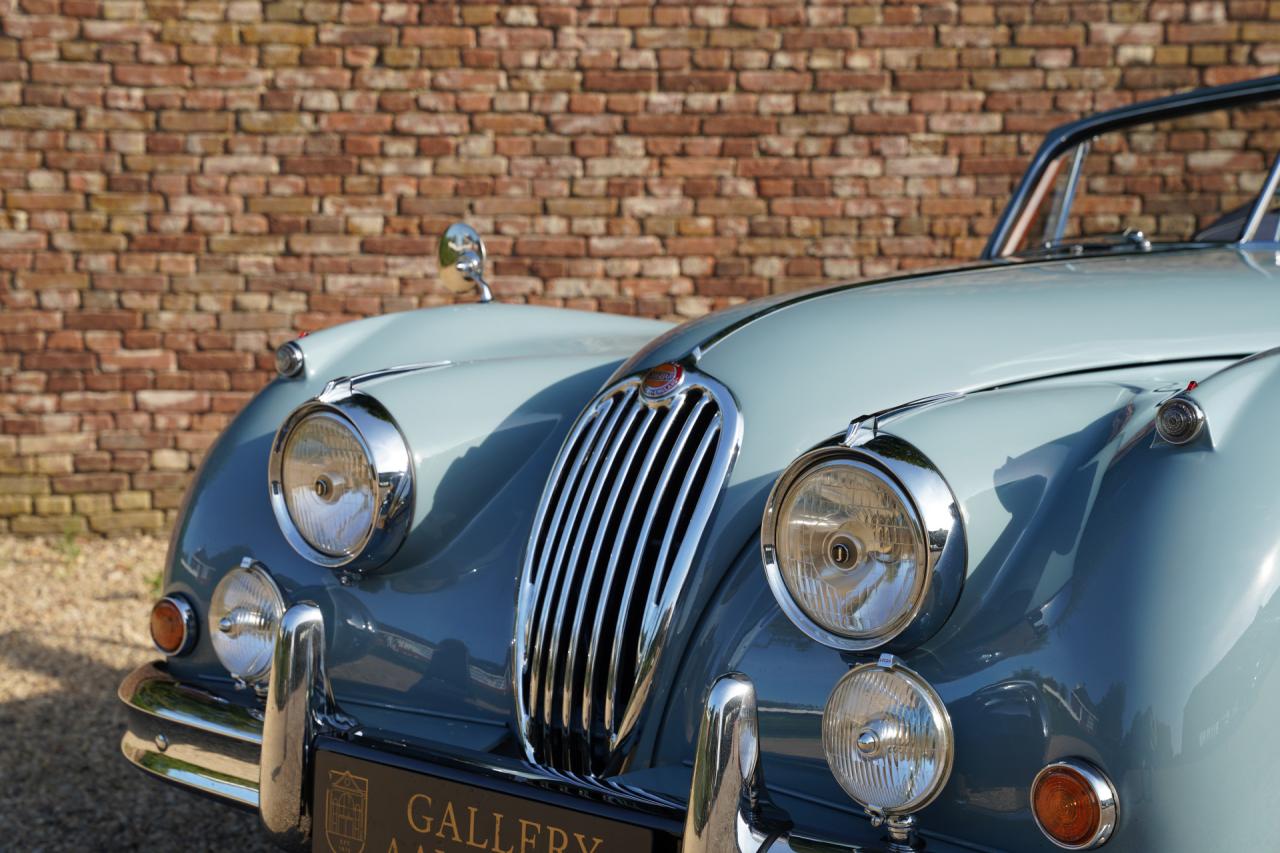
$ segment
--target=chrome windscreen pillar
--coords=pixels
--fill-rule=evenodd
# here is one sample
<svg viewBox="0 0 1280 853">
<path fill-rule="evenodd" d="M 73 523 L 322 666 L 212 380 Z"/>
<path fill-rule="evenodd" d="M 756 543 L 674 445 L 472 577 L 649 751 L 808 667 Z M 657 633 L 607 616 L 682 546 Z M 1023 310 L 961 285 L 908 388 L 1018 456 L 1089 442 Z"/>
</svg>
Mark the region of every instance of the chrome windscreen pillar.
<svg viewBox="0 0 1280 853">
<path fill-rule="evenodd" d="M 683 837 L 683 853 L 733 853 L 762 850 L 774 840 L 770 833 L 758 826 L 758 809 L 763 788 L 760 780 L 757 711 L 754 686 L 745 675 L 730 672 L 716 680 L 709 691 L 699 728 L 690 796 Z M 784 842 L 768 849 L 787 849 Z"/>
<path fill-rule="evenodd" d="M 274 842 L 283 847 L 304 848 L 310 836 L 312 812 L 309 786 L 313 741 L 319 731 L 348 728 L 351 722 L 337 714 L 324 667 L 324 625 L 320 609 L 315 604 L 303 603 L 289 608 L 281 620 L 276 642 L 266 701 L 259 774 L 259 808 L 261 821 Z"/>
</svg>

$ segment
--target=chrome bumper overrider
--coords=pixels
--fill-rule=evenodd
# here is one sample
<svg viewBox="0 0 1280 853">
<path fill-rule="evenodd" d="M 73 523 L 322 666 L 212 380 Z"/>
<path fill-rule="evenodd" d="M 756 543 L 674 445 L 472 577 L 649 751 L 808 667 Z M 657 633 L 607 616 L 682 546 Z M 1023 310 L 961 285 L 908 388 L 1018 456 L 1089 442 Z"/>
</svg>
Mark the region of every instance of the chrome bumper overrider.
<svg viewBox="0 0 1280 853">
<path fill-rule="evenodd" d="M 343 734 L 355 723 L 338 712 L 325 674 L 323 621 L 318 607 L 302 603 L 287 610 L 278 633 L 264 713 L 173 678 L 161 664 L 149 664 L 128 675 L 118 692 L 129 711 L 128 728 L 122 740 L 122 753 L 137 767 L 163 780 L 258 811 L 265 829 L 276 843 L 289 848 L 304 847 L 311 835 L 310 782 L 315 738 L 323 734 Z M 700 725 L 691 787 L 683 833 L 682 853 L 873 853 L 871 848 L 798 838 L 786 832 L 786 818 L 770 809 L 760 773 L 755 691 L 749 678 L 729 673 L 712 684 Z M 910 843 L 887 840 L 881 850 L 899 853 L 919 849 Z"/>
</svg>

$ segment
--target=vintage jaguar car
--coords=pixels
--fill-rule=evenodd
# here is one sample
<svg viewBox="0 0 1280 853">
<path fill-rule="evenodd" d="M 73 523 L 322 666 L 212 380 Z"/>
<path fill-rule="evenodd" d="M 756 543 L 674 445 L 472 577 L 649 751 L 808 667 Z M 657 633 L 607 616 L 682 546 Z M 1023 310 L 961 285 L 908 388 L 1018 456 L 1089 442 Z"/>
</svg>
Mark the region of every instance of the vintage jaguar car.
<svg viewBox="0 0 1280 853">
<path fill-rule="evenodd" d="M 130 716 L 122 747 L 127 760 L 160 779 L 255 810 L 275 842 L 337 853 L 487 850 L 502 853 L 1091 849 L 1176 852 L 1280 847 L 1280 673 L 1272 667 L 1280 644 L 1280 455 L 1280 249 L 1273 203 L 1280 178 L 1280 79 L 1273 76 L 1125 107 L 1057 128 L 1039 148 L 977 265 L 771 297 L 675 327 L 644 319 L 505 304 L 466 304 L 368 319 L 309 335 L 278 350 L 279 376 L 246 407 L 207 455 L 179 519 L 150 627 L 164 659 L 130 674 L 119 690 Z M 488 302 L 480 237 L 457 224 L 441 240 L 441 277 Z"/>
</svg>

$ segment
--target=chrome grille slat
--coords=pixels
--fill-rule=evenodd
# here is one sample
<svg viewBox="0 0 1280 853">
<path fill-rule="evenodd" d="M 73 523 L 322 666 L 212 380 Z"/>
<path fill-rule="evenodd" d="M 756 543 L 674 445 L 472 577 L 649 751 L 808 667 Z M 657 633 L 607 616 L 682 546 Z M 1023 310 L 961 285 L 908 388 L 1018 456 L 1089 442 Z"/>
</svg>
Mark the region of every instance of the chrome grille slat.
<svg viewBox="0 0 1280 853">
<path fill-rule="evenodd" d="M 625 620 L 620 619 L 616 626 L 608 657 L 610 664 L 604 696 L 604 709 L 605 725 L 612 735 L 615 731 L 615 721 L 617 717 L 621 669 L 628 662 L 621 657 L 628 651 L 624 645 L 626 624 Z M 654 500 L 650 504 L 640 529 L 637 548 L 633 553 L 632 562 L 626 578 L 626 585 L 622 597 L 624 610 L 629 608 L 634 592 L 645 551 L 642 545 L 647 541 L 661 501 Z M 697 417 L 706 401 L 702 401 L 683 425 L 657 481 L 654 494 L 661 496 L 673 475 L 682 449 L 688 441 Z"/>
<path fill-rule="evenodd" d="M 547 584 L 548 595 L 563 603 L 569 570 L 564 558 L 571 543 L 577 548 L 577 534 L 582 518 L 583 501 L 612 429 L 625 407 L 625 401 L 620 401 L 611 407 L 612 415 L 602 411 L 595 429 L 587 464 L 582 469 L 556 550 L 552 575 Z M 553 607 L 543 607 L 539 617 L 538 631 L 535 635 L 535 649 L 538 653 L 534 663 L 534 675 L 540 673 L 545 659 L 546 675 L 542 699 L 542 715 L 547 719 L 551 715 L 555 689 L 554 680 L 556 660 L 553 655 L 545 655 L 549 641 L 554 641 L 554 634 L 547 635 Z"/>
<path fill-rule="evenodd" d="M 604 591 L 598 603 L 588 648 L 588 661 L 585 682 L 589 686 L 584 692 L 583 715 L 583 730 L 591 732 L 592 716 L 597 676 L 597 666 L 603 659 L 600 649 L 607 605 L 610 600 L 608 593 L 613 587 L 615 573 L 623 553 L 619 547 L 610 556 L 604 580 Z M 668 416 L 660 421 L 657 434 L 649 446 L 635 480 L 637 485 L 629 497 L 620 525 L 621 529 L 628 529 L 643 490 L 640 485 L 648 481 L 658 454 L 659 448 L 663 446 L 674 419 Z"/>
<path fill-rule="evenodd" d="M 532 664 L 528 669 L 530 683 L 528 696 L 536 702 L 541 666 L 543 645 L 541 639 L 545 626 L 547 610 L 542 606 L 538 615 L 537 630 L 530 638 L 529 645 L 534 654 Z M 555 537 L 545 544 L 538 570 L 539 598 L 543 601 L 553 593 L 559 572 L 559 562 L 548 568 L 547 560 L 555 541 Z M 575 460 L 560 496 L 549 530 L 559 532 L 569 493 L 574 490 L 570 484 L 581 482 L 579 476 L 590 452 Z M 604 422 L 604 418 L 614 401 L 610 400 L 601 406 L 602 410 L 593 413 L 589 434 L 580 447 L 591 448 Z M 567 533 L 558 537 L 561 543 L 567 541 Z"/>
<path fill-rule="evenodd" d="M 595 477 L 591 493 L 584 504 L 579 527 L 574 538 L 574 544 L 567 563 L 562 585 L 564 590 L 577 590 L 576 602 L 581 602 L 585 594 L 586 575 L 592 572 L 590 564 L 582 566 L 580 560 L 584 544 L 588 536 L 594 541 L 600 541 L 601 534 L 598 522 L 592 532 L 592 521 L 595 517 L 601 493 L 607 483 L 611 481 L 610 473 L 622 444 L 639 412 L 629 408 L 624 415 L 610 423 L 612 437 L 608 451 L 598 469 L 601 473 Z M 559 598 L 549 643 L 547 687 L 557 683 L 556 674 L 565 637 L 563 631 L 565 614 L 571 596 L 563 593 Z M 573 668 L 566 662 L 566 675 L 561 680 L 561 726 L 566 729 L 569 725 Z M 618 429 L 618 422 L 626 420 L 626 425 Z M 600 520 L 607 523 L 607 518 L 601 515 Z"/>
<path fill-rule="evenodd" d="M 516 688 L 521 735 L 529 758 L 558 772 L 598 777 L 622 766 L 621 747 L 647 699 L 655 662 L 671 613 L 687 575 L 737 451 L 742 423 L 729 392 L 708 377 L 691 374 L 668 397 L 652 400 L 640 393 L 641 377 L 626 378 L 601 394 L 573 426 L 554 467 L 537 512 L 522 572 L 515 635 Z"/>
<path fill-rule="evenodd" d="M 594 539 L 591 551 L 587 559 L 587 572 L 583 581 L 583 594 L 578 600 L 569 637 L 578 637 L 583 628 L 584 617 L 589 610 L 595 610 L 598 619 L 604 615 L 599 610 L 605 601 L 612 572 L 606 570 L 598 595 L 591 595 L 599 559 L 606 537 L 598 534 Z M 612 519 L 625 482 L 643 441 L 658 416 L 657 410 L 634 403 L 637 413 L 643 412 L 644 418 L 637 431 L 635 439 L 628 444 L 626 455 L 619 467 L 619 474 L 612 479 L 608 497 L 602 512 L 602 525 Z M 571 675 L 577 673 L 579 652 L 585 648 L 583 643 L 570 643 L 567 670 Z M 590 687 L 584 687 L 581 726 L 584 733 L 590 730 Z M 565 713 L 561 723 L 566 729 L 572 724 L 568 712 L 570 704 L 568 692 L 572 687 L 572 680 L 565 680 Z M 612 542 L 616 543 L 619 534 L 625 533 L 626 515 L 615 528 Z M 590 671 L 589 667 L 584 676 L 584 684 L 589 685 Z M 616 547 L 610 550 L 615 554 L 619 552 Z M 593 600 L 598 603 L 592 608 Z M 593 644 L 586 648 L 595 648 Z"/>
<path fill-rule="evenodd" d="M 666 574 L 671 546 L 679 524 L 667 524 L 650 585 L 648 599 L 651 604 L 657 604 Z M 691 473 L 699 471 L 714 440 L 718 437 L 719 429 L 718 423 L 713 423 L 713 427 L 705 432 L 687 469 Z M 670 514 L 673 521 L 678 521 L 683 511 L 694 482 L 693 476 L 686 476 L 682 481 Z"/>
</svg>

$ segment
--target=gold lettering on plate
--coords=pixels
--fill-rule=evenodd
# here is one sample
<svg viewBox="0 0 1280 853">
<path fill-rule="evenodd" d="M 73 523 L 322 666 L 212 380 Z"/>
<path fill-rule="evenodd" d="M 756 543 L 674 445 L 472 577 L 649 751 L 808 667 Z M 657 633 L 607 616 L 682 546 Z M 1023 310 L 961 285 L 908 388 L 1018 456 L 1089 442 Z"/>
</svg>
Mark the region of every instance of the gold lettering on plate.
<svg viewBox="0 0 1280 853">
<path fill-rule="evenodd" d="M 498 811 L 487 812 L 476 806 L 464 805 L 466 813 L 465 840 L 459 822 L 460 809 L 450 800 L 445 800 L 442 810 L 436 806 L 431 796 L 420 792 L 410 795 L 406 805 L 406 818 L 409 828 L 420 835 L 431 835 L 439 839 L 490 853 L 600 853 L 603 838 L 570 831 L 558 826 L 516 817 L 518 825 L 518 845 L 511 838 L 511 830 L 503 825 L 508 816 Z M 446 853 L 430 843 L 417 845 L 417 853 Z M 401 853 L 394 837 L 386 853 Z M 508 840 L 504 842 L 504 829 L 507 829 Z M 349 853 L 336 849 L 333 853 Z"/>
<path fill-rule="evenodd" d="M 489 850 L 489 841 L 487 835 L 483 842 L 477 843 L 475 839 L 476 835 L 475 830 L 475 820 L 478 809 L 473 806 L 468 806 L 468 829 L 467 846 L 483 850 Z"/>
<path fill-rule="evenodd" d="M 579 845 L 581 853 L 595 853 L 596 850 L 603 841 L 603 839 L 592 836 L 593 845 L 589 848 L 587 848 L 583 834 L 574 832 L 574 835 Z"/>
<path fill-rule="evenodd" d="M 347 771 L 329 770 L 325 804 L 325 838 L 331 853 L 362 853 L 366 840 L 368 816 L 368 779 Z"/>
<path fill-rule="evenodd" d="M 409 799 L 406 810 L 408 823 L 413 830 L 420 833 L 430 833 L 433 825 L 433 820 L 429 815 L 425 817 L 425 826 L 419 826 L 415 821 L 415 813 L 414 803 L 420 799 L 425 801 L 427 810 L 432 807 L 432 800 L 430 796 L 419 793 L 415 793 Z"/>
<path fill-rule="evenodd" d="M 526 852 L 533 849 L 537 841 L 537 836 L 541 828 L 541 824 L 521 818 L 519 819 L 520 829 L 520 853 L 528 853 Z M 531 838 L 527 831 L 529 827 L 534 827 L 534 832 Z"/>
<path fill-rule="evenodd" d="M 500 844 L 501 839 L 502 821 L 504 817 L 503 813 L 494 812 L 494 837 L 492 849 L 493 853 L 514 853 L 514 846 L 509 846 L 504 849 Z"/>
<path fill-rule="evenodd" d="M 454 841 L 458 843 L 462 843 L 462 838 L 458 833 L 457 823 L 455 817 L 453 803 L 450 801 L 446 803 L 445 813 L 440 821 L 440 827 L 436 834 L 437 837 L 444 838 L 444 828 L 448 825 Z"/>
</svg>

